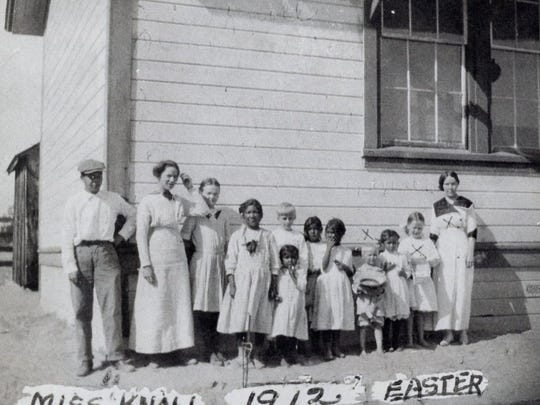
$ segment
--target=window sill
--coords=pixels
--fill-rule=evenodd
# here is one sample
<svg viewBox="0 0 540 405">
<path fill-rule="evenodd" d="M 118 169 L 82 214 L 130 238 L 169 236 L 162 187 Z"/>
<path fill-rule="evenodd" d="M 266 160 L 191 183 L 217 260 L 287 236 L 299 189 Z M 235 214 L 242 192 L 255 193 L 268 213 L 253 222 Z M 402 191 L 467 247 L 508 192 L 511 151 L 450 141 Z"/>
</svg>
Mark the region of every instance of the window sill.
<svg viewBox="0 0 540 405">
<path fill-rule="evenodd" d="M 369 161 L 377 159 L 409 161 L 441 161 L 475 163 L 480 163 L 515 164 L 528 166 L 535 163 L 525 157 L 510 153 L 504 152 L 498 152 L 489 154 L 475 153 L 462 150 L 444 150 L 432 148 L 397 147 L 397 146 L 374 149 L 364 149 L 363 157 Z"/>
</svg>

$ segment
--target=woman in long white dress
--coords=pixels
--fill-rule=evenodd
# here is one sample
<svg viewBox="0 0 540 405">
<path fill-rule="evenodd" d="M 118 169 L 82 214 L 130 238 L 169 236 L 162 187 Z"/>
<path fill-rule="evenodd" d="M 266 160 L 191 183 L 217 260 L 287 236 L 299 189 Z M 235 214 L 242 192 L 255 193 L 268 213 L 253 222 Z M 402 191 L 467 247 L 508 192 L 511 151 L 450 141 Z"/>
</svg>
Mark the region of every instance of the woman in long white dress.
<svg viewBox="0 0 540 405">
<path fill-rule="evenodd" d="M 197 209 L 192 202 L 171 193 L 180 175 L 178 165 L 172 161 L 162 161 L 155 166 L 153 172 L 158 181 L 160 192 L 143 197 L 138 207 L 136 236 L 141 268 L 137 285 L 131 329 L 129 347 L 136 352 L 146 354 L 161 354 L 194 346 L 193 323 L 188 265 L 183 242 L 180 232 L 183 220 L 187 213 L 198 214 Z M 150 367 L 157 367 L 158 363 L 155 357 Z M 189 176 L 185 180 L 190 183 Z"/>
<path fill-rule="evenodd" d="M 468 337 L 467 333 L 469 326 L 474 270 L 474 251 L 477 232 L 477 223 L 473 203 L 469 200 L 457 194 L 459 179 L 457 173 L 452 171 L 446 171 L 439 178 L 439 189 L 444 192 L 445 196 L 433 204 L 433 217 L 431 223 L 430 236 L 436 244 L 441 260 L 439 265 L 435 270 L 435 284 L 437 291 L 438 312 L 436 317 L 435 330 L 446 330 L 445 335 L 440 344 L 444 347 L 454 340 L 454 331 L 460 331 L 460 341 L 463 345 L 468 343 Z"/>
</svg>

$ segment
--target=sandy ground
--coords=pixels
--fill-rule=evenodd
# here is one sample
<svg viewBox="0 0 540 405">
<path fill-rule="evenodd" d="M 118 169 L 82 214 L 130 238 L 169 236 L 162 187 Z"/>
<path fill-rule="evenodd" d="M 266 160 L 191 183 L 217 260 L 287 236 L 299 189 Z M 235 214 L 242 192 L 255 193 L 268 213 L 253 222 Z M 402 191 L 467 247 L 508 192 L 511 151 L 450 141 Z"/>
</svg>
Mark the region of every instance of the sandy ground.
<svg viewBox="0 0 540 405">
<path fill-rule="evenodd" d="M 250 370 L 250 383 L 280 382 L 283 378 L 293 379 L 302 374 L 311 374 L 316 381 L 338 380 L 349 374 L 363 374 L 369 397 L 372 382 L 394 379 L 397 372 L 411 376 L 467 369 L 481 370 L 490 382 L 486 391 L 481 397 L 461 397 L 457 399 L 432 400 L 436 404 L 497 404 L 540 403 L 540 332 L 527 331 L 523 333 L 498 336 L 474 334 L 470 346 L 437 347 L 433 350 L 406 350 L 402 352 L 386 353 L 381 357 L 371 354 L 364 358 L 352 353 L 345 358 L 326 363 L 320 362 L 310 366 L 272 367 L 260 370 Z M 22 395 L 22 387 L 46 384 L 59 384 L 100 389 L 106 370 L 101 369 L 84 378 L 74 377 L 75 362 L 73 333 L 71 327 L 39 309 L 39 294 L 23 290 L 0 276 L 0 404 L 14 404 Z M 152 389 L 164 386 L 182 393 L 200 393 L 206 404 L 223 404 L 226 393 L 241 386 L 241 369 L 227 367 L 216 367 L 202 363 L 191 366 L 175 366 L 151 369 L 140 365 L 132 374 L 120 374 L 119 387 L 126 389 L 145 386 Z M 406 403 L 428 403 L 412 400 Z"/>
</svg>

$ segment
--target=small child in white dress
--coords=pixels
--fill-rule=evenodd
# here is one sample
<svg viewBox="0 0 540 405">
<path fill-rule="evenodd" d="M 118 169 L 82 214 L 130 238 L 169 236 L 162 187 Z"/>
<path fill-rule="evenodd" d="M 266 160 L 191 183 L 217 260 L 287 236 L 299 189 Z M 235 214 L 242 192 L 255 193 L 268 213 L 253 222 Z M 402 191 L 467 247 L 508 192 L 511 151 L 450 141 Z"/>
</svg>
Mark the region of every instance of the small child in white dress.
<svg viewBox="0 0 540 405">
<path fill-rule="evenodd" d="M 288 244 L 281 247 L 279 254 L 282 265 L 278 277 L 278 298 L 276 300 L 271 337 L 275 337 L 278 349 L 281 359 L 281 366 L 287 366 L 298 363 L 296 350 L 297 340 L 308 340 L 307 323 L 307 317 L 305 309 L 305 301 L 304 297 L 306 282 L 305 272 L 297 267 L 299 256 L 299 252 L 296 246 Z"/>
<path fill-rule="evenodd" d="M 362 247 L 362 256 L 366 258 L 366 262 L 357 270 L 353 277 L 353 292 L 356 296 L 356 312 L 358 316 L 357 323 L 360 328 L 360 341 L 361 355 L 366 355 L 366 337 L 367 329 L 371 328 L 374 330 L 377 352 L 382 354 L 382 328 L 384 324 L 384 287 L 386 283 L 386 276 L 382 268 L 378 259 L 378 246 L 367 245 Z"/>
<path fill-rule="evenodd" d="M 324 360 L 329 361 L 337 357 L 342 358 L 346 356 L 340 349 L 340 330 L 354 330 L 354 304 L 351 285 L 349 278 L 353 273 L 352 254 L 351 250 L 342 246 L 341 241 L 346 231 L 344 223 L 340 219 L 334 218 L 327 223 L 325 231 L 327 240 L 325 253 L 322 262 L 322 274 L 317 278 L 316 296 L 314 308 L 313 327 L 321 332 L 324 348 Z"/>
<path fill-rule="evenodd" d="M 316 292 L 317 278 L 321 275 L 322 263 L 323 258 L 326 251 L 326 243 L 321 240 L 321 237 L 323 229 L 321 220 L 317 216 L 313 216 L 306 219 L 304 226 L 304 236 L 308 244 L 309 262 L 307 275 L 306 296 L 306 310 L 308 318 L 308 326 L 310 347 L 309 348 L 310 353 L 306 352 L 307 356 L 311 353 L 320 351 L 320 335 L 318 331 L 313 328 L 313 315 L 316 298 Z"/>
<path fill-rule="evenodd" d="M 299 273 L 300 279 L 305 280 L 308 268 L 309 258 L 308 248 L 304 236 L 301 232 L 292 229 L 292 227 L 296 218 L 296 210 L 294 206 L 287 202 L 282 202 L 277 209 L 277 219 L 280 224 L 280 226 L 272 231 L 278 251 L 285 245 L 291 245 L 296 247 L 299 253 L 296 268 Z"/>
<path fill-rule="evenodd" d="M 429 238 L 425 238 L 423 234 L 423 230 L 425 223 L 424 216 L 418 212 L 413 212 L 407 219 L 406 233 L 409 235 L 399 245 L 398 252 L 407 256 L 413 271 L 413 288 L 412 293 L 415 297 L 414 316 L 414 322 L 418 337 L 418 343 L 424 347 L 431 347 L 424 339 L 425 314 L 437 311 L 437 297 L 434 283 L 431 277 L 431 271 L 440 261 L 440 257 L 434 244 Z"/>
<path fill-rule="evenodd" d="M 240 205 L 239 211 L 244 221 L 244 225 L 232 234 L 229 242 L 225 266 L 228 283 L 224 297 L 221 305 L 217 328 L 219 333 L 235 334 L 239 351 L 236 363 L 243 364 L 244 354 L 242 345 L 246 340 L 254 344 L 250 357 L 257 369 L 266 366 L 262 360 L 262 347 L 266 335 L 271 333 L 272 329 L 273 307 L 272 298 L 275 294 L 278 273 L 280 268 L 279 257 L 274 236 L 270 231 L 260 228 L 260 224 L 263 214 L 262 205 L 255 199 L 249 199 Z"/>
<path fill-rule="evenodd" d="M 385 322 L 383 334 L 386 341 L 385 347 L 390 351 L 402 348 L 399 341 L 400 335 L 400 330 L 404 328 L 410 315 L 411 300 L 407 280 L 411 275 L 411 271 L 405 256 L 398 253 L 399 236 L 397 232 L 390 229 L 386 229 L 381 233 L 380 242 L 384 247 L 385 251 L 380 254 L 387 277 L 387 284 L 384 299 Z"/>
</svg>

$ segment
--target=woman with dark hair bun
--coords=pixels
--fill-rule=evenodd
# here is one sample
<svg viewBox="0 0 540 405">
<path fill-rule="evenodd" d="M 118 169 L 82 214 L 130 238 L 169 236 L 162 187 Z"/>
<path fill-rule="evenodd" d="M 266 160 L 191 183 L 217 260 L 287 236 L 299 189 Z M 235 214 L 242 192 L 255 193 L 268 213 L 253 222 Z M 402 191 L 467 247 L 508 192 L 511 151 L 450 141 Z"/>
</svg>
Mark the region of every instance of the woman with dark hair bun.
<svg viewBox="0 0 540 405">
<path fill-rule="evenodd" d="M 468 199 L 457 194 L 457 190 L 460 182 L 457 173 L 453 171 L 446 171 L 439 177 L 439 189 L 444 192 L 444 197 L 433 204 L 433 216 L 431 222 L 430 237 L 436 244 L 441 259 L 440 264 L 435 270 L 434 279 L 437 290 L 438 311 L 435 324 L 435 330 L 445 330 L 445 336 L 439 345 L 446 346 L 454 340 L 454 331 L 460 331 L 460 344 L 468 344 L 468 338 L 467 331 L 469 326 L 474 270 L 474 251 L 477 234 L 477 223 L 473 203 Z"/>
<path fill-rule="evenodd" d="M 204 207 L 199 207 L 190 201 L 170 193 L 180 177 L 188 190 L 192 188 L 191 179 L 187 174 L 181 174 L 178 166 L 174 161 L 166 160 L 158 163 L 153 169 L 153 173 L 157 180 L 159 192 L 143 197 L 138 206 L 136 239 L 141 266 L 137 285 L 129 346 L 134 351 L 149 355 L 167 353 L 193 346 L 194 342 L 189 273 L 187 260 L 180 230 L 185 216 L 206 214 Z M 159 358 L 154 356 L 150 361 L 149 366 L 154 368 L 159 366 Z"/>
</svg>

